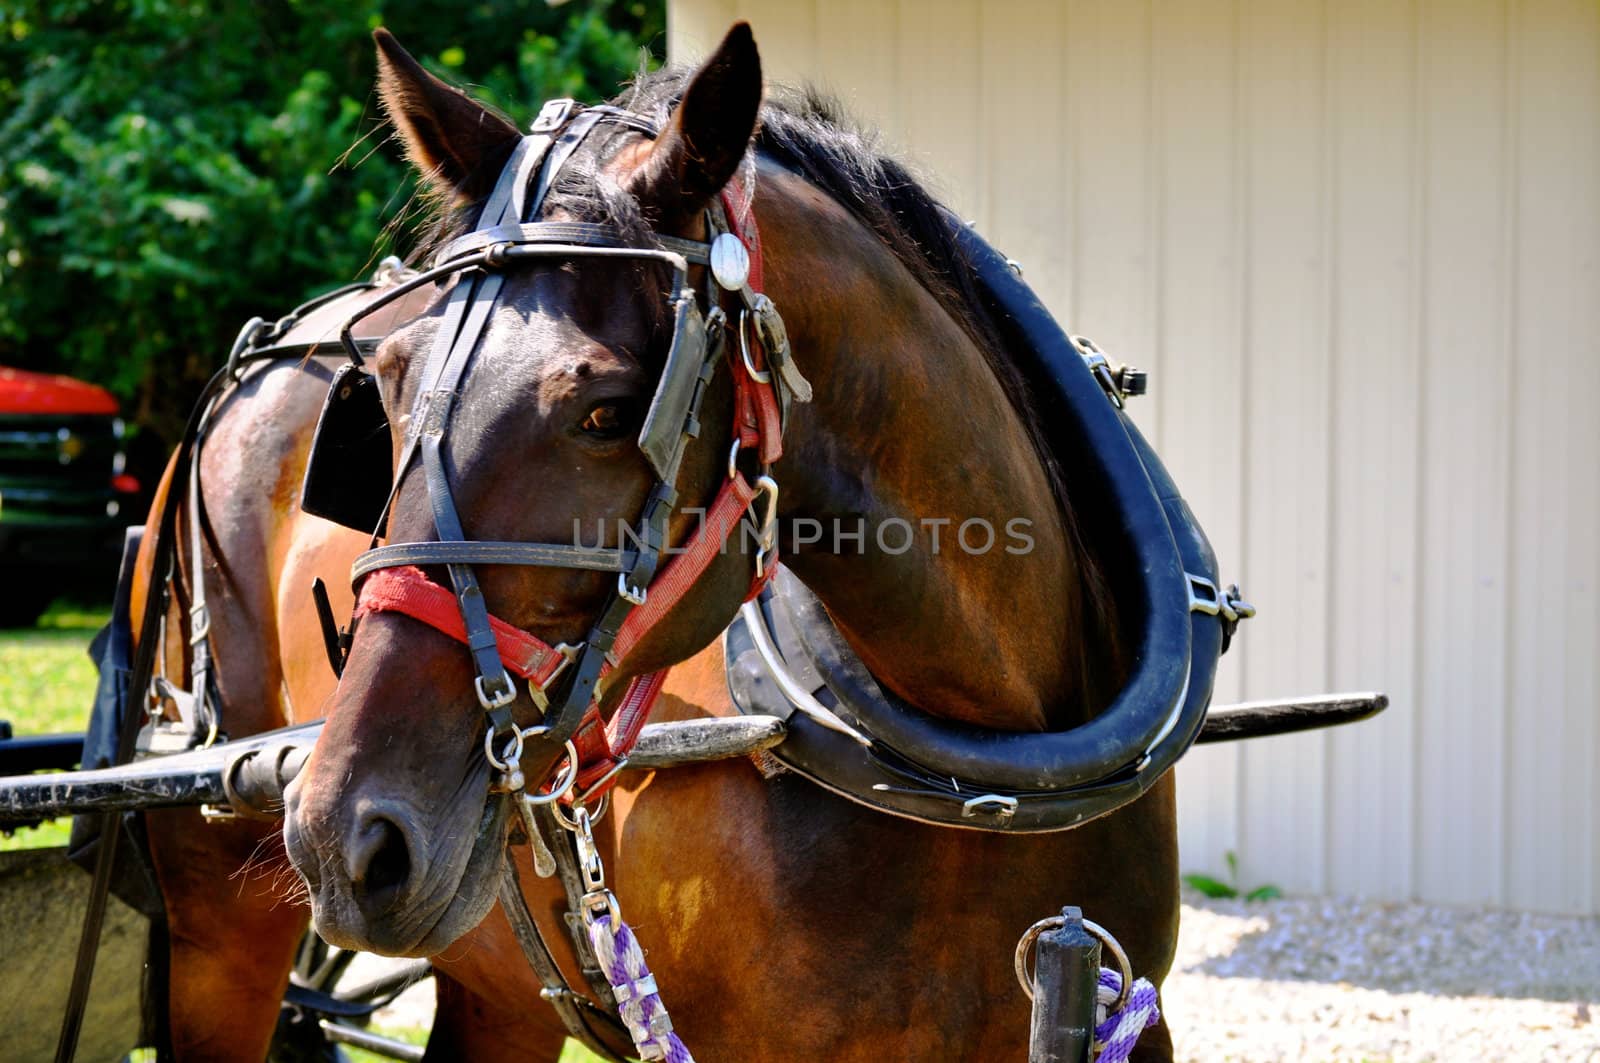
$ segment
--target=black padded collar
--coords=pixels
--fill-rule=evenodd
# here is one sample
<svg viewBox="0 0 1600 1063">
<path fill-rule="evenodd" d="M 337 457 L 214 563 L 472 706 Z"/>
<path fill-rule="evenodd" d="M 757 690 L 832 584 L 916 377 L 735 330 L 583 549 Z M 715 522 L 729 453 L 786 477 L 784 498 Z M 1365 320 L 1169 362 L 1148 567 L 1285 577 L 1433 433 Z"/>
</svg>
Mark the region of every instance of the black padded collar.
<svg viewBox="0 0 1600 1063">
<path fill-rule="evenodd" d="M 1132 422 L 1112 403 L 1077 349 L 1000 254 L 957 221 L 957 236 L 978 274 L 988 307 L 1019 363 L 1052 431 L 1051 444 L 1074 468 L 1075 490 L 1085 487 L 1118 516 L 1117 534 L 1125 556 L 1117 561 L 1119 600 L 1128 608 L 1133 662 L 1128 683 L 1110 707 L 1082 726 L 1064 732 L 1018 733 L 987 731 L 931 717 L 886 695 L 840 636 L 813 595 L 786 572 L 763 597 L 758 610 L 746 610 L 724 635 L 730 692 L 742 712 L 775 714 L 790 720 L 789 736 L 772 753 L 783 763 L 828 788 L 874 808 L 933 823 L 1009 831 L 1065 829 L 1113 810 L 1142 794 L 1188 749 L 1203 722 L 1222 645 L 1222 620 L 1197 608 L 1196 586 L 1217 585 L 1216 562 L 1208 542 L 1166 471 Z M 872 739 L 867 746 L 798 712 L 778 687 L 755 641 L 767 634 L 790 672 L 849 725 Z"/>
</svg>

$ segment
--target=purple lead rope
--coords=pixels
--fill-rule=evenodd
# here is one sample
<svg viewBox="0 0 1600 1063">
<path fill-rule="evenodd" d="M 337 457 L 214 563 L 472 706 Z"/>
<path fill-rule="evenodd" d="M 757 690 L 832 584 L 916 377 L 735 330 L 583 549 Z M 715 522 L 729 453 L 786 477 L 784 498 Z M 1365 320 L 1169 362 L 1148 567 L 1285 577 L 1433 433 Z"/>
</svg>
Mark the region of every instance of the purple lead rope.
<svg viewBox="0 0 1600 1063">
<path fill-rule="evenodd" d="M 613 930 L 611 914 L 601 914 L 587 923 L 591 943 L 612 988 L 621 1018 L 636 1046 L 641 1060 L 671 1063 L 693 1063 L 693 1057 L 681 1040 L 673 1031 L 672 1024 L 638 942 L 630 927 L 618 917 Z"/>
<path fill-rule="evenodd" d="M 1097 993 L 1097 1024 L 1095 1028 L 1095 1063 L 1126 1063 L 1142 1031 L 1160 1021 L 1157 990 L 1147 979 L 1136 979 L 1123 1007 L 1109 1014 L 1105 1011 L 1117 998 L 1121 990 L 1121 976 L 1116 970 L 1100 968 Z"/>
</svg>

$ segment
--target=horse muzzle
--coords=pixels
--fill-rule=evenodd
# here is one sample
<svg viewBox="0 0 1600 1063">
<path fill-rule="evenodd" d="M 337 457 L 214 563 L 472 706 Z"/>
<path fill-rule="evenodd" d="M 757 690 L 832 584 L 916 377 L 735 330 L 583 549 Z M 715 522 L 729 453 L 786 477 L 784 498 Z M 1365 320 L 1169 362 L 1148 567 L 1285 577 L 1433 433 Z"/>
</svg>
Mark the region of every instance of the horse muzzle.
<svg viewBox="0 0 1600 1063">
<path fill-rule="evenodd" d="M 486 777 L 461 787 L 461 797 L 431 817 L 400 797 L 331 792 L 331 800 L 321 800 L 319 789 L 303 775 L 286 791 L 285 844 L 290 861 L 305 882 L 317 933 L 334 945 L 388 955 L 427 956 L 440 952 L 479 923 L 495 901 L 506 825 L 506 801 L 488 796 Z M 469 793 L 478 796 L 469 809 Z"/>
</svg>

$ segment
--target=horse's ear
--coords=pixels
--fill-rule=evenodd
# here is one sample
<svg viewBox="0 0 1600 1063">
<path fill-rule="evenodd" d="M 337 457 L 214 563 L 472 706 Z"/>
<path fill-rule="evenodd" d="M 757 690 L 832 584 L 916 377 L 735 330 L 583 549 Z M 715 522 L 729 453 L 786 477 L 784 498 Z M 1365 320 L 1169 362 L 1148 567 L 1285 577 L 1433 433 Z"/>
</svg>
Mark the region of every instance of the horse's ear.
<svg viewBox="0 0 1600 1063">
<path fill-rule="evenodd" d="M 762 77 L 760 57 L 748 22 L 735 23 L 719 46 L 696 72 L 675 111 L 631 186 L 645 212 L 664 230 L 678 229 L 709 202 L 736 173 L 755 132 L 762 95 Z"/>
<path fill-rule="evenodd" d="M 408 156 L 429 186 L 455 199 L 476 200 L 490 193 L 503 165 L 520 136 L 516 127 L 478 102 L 427 72 L 386 29 L 378 28 L 373 33 L 378 59 L 378 88 L 386 112 L 399 132 Z"/>
</svg>

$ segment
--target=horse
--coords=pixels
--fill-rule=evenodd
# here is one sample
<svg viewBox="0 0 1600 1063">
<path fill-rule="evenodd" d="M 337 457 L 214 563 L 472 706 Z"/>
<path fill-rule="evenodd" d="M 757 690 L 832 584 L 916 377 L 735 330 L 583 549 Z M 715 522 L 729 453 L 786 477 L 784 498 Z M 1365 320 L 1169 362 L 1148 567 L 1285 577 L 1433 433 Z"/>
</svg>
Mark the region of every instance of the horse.
<svg viewBox="0 0 1600 1063">
<path fill-rule="evenodd" d="M 196 573 L 205 578 L 214 685 L 226 737 L 237 738 L 317 718 L 334 687 L 310 590 L 314 578 L 326 580 L 334 608 L 348 610 L 352 603 L 344 575 L 367 541 L 364 536 L 301 510 L 299 501 L 306 458 L 337 360 L 332 341 L 343 318 L 385 292 L 384 284 L 329 300 L 301 317 L 272 341 L 292 352 L 308 348 L 321 353 L 287 355 L 247 366 L 214 407 L 199 452 L 200 515 L 182 500 L 173 529 L 176 568 L 162 649 L 165 674 L 193 683 L 190 609 Z M 283 855 L 278 822 L 240 818 L 205 818 L 196 808 L 144 812 L 151 857 L 167 912 L 163 1026 L 174 1059 L 266 1059 L 308 911 Z M 155 494 L 136 566 L 131 615 L 142 616 L 145 599 L 160 583 L 152 561 L 168 493 L 188 489 L 176 454 L 172 457 Z M 471 1026 L 451 1016 L 462 1007 L 482 1011 L 441 974 L 440 1013 L 445 1030 Z M 370 324 L 379 330 L 421 308 L 418 299 L 405 299 Z M 194 556 L 190 531 L 196 518 L 201 521 L 200 557 Z M 445 1035 L 436 1048 L 448 1058 L 462 1046 Z"/>
<path fill-rule="evenodd" d="M 767 100 L 754 35 L 740 22 L 699 68 L 646 74 L 614 105 L 652 121 L 608 123 L 582 139 L 542 202 L 542 220 L 605 224 L 637 247 L 708 238 L 707 213 L 729 189 L 747 191 L 765 282 L 813 395 L 782 413 L 782 453 L 768 465 L 784 566 L 811 590 L 880 685 L 930 717 L 999 732 L 1061 731 L 1089 720 L 1110 702 L 1129 663 L 1096 509 L 1074 503 L 1074 456 L 1051 454 L 1022 375 L 975 295 L 973 274 L 938 203 L 898 164 L 878 153 L 813 96 Z M 1029 1005 L 1013 980 L 1010 945 L 1027 925 L 1071 902 L 1122 940 L 1136 971 L 1159 984 L 1172 960 L 1179 913 L 1173 783 L 1169 773 L 1137 800 L 1072 830 L 1029 835 L 953 830 L 890 817 L 743 758 L 622 777 L 593 833 L 615 897 L 637 928 L 678 1031 L 701 1060 L 1019 1058 L 1025 1047 Z M 395 435 L 397 486 L 388 511 L 389 542 L 422 544 L 419 574 L 548 644 L 583 642 L 629 586 L 612 572 L 447 560 L 438 504 L 433 478 L 475 539 L 558 544 L 598 525 L 611 547 L 654 491 L 659 468 L 639 438 L 675 335 L 667 270 L 658 260 L 542 257 L 501 269 L 498 300 L 453 391 L 448 439 L 419 468 L 409 447 L 432 430 L 416 395 L 438 385 L 425 364 L 470 276 L 440 277 L 431 309 L 391 334 L 371 361 Z M 504 872 L 513 803 L 485 756 L 485 708 L 511 713 L 513 729 L 537 727 L 539 713 L 526 695 L 504 706 L 472 652 L 403 612 L 368 607 L 367 578 L 357 629 L 315 750 L 286 794 L 285 845 L 324 938 L 339 945 L 398 955 L 455 955 L 454 975 L 482 1001 L 529 1001 L 538 990 L 491 911 Z M 469 229 L 522 136 L 509 122 L 423 70 L 386 31 L 377 31 L 380 94 L 413 163 L 458 234 Z M 611 716 L 633 680 L 671 666 L 656 719 L 733 715 L 719 642 L 771 552 L 738 535 L 654 624 L 612 661 L 595 704 Z M 754 457 L 737 450 L 733 353 L 706 385 L 695 436 L 683 451 L 665 540 L 681 545 L 695 532 L 689 508 L 707 508 Z M 927 533 L 885 541 L 872 528 L 927 528 L 923 520 L 967 521 L 1027 528 L 1030 550 L 941 550 Z M 518 1025 L 485 1035 L 477 1058 L 557 1058 L 562 1028 L 529 1003 Z M 548 935 L 559 937 L 560 890 L 549 880 L 520 875 L 525 901 Z M 520 764 L 535 788 L 554 770 L 560 751 L 530 747 Z M 1146 1031 L 1135 1059 L 1171 1059 L 1165 1023 Z M 796 533 L 812 524 L 868 531 L 844 545 Z M 687 288 L 713 290 L 695 265 Z"/>
</svg>

